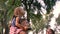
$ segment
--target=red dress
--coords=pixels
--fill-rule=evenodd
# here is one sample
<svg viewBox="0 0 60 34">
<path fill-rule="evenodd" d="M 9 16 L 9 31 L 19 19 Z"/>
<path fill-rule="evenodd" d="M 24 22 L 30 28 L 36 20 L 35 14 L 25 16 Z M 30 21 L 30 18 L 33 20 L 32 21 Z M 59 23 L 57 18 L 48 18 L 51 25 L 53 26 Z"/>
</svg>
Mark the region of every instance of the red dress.
<svg viewBox="0 0 60 34">
<path fill-rule="evenodd" d="M 15 26 L 15 18 L 13 18 L 12 23 L 10 29 L 9 34 L 17 34 L 21 31 L 23 30 L 18 28 Z"/>
</svg>

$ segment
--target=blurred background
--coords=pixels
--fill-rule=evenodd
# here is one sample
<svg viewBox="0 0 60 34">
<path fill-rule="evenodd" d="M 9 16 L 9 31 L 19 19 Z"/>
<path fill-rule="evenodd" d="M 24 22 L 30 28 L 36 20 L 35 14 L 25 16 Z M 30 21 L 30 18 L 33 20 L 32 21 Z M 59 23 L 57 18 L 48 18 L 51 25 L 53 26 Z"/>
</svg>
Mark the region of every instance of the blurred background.
<svg viewBox="0 0 60 34">
<path fill-rule="evenodd" d="M 0 0 L 0 34 L 8 34 L 9 32 L 9 25 L 10 25 L 13 14 L 14 8 L 19 6 L 23 8 L 25 11 L 25 15 L 24 15 L 25 17 L 25 19 L 26 17 L 29 22 L 32 29 L 32 30 L 29 31 L 28 34 L 46 34 L 46 26 L 50 25 L 51 26 L 51 30 L 52 28 L 55 32 L 55 34 L 60 34 L 60 0 Z"/>
</svg>

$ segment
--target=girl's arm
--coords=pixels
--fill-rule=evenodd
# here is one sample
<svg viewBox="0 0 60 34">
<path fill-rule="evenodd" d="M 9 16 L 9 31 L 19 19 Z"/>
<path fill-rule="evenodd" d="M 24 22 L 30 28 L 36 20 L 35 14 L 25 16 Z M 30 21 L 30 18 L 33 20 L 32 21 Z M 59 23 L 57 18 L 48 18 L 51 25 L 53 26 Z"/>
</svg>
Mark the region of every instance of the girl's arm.
<svg viewBox="0 0 60 34">
<path fill-rule="evenodd" d="M 29 26 L 29 24 L 27 20 L 25 20 L 22 22 L 22 26 L 23 26 L 25 31 L 28 30 Z"/>
<path fill-rule="evenodd" d="M 16 21 L 15 25 L 20 28 L 23 29 L 25 28 L 19 23 L 19 17 L 16 17 Z"/>
</svg>

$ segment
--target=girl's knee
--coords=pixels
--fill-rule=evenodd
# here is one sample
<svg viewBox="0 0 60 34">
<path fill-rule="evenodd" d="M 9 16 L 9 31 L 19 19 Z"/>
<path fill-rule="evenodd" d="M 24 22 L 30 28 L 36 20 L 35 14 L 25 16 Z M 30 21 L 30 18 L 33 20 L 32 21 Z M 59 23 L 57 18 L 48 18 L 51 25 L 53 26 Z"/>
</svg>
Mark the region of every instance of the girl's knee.
<svg viewBox="0 0 60 34">
<path fill-rule="evenodd" d="M 22 31 L 18 34 L 26 34 L 26 32 L 24 31 Z"/>
</svg>

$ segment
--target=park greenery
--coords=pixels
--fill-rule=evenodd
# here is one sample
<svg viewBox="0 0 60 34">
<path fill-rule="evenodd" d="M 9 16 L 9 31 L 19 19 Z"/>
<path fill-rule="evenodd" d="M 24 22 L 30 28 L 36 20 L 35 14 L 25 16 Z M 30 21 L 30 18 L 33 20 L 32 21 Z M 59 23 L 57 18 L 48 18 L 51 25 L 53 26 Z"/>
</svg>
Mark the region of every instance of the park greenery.
<svg viewBox="0 0 60 34">
<path fill-rule="evenodd" d="M 27 19 L 30 22 L 30 19 L 31 19 L 32 23 L 34 26 L 32 27 L 32 29 L 36 29 L 36 32 L 38 32 L 39 29 L 43 29 L 46 26 L 46 24 L 49 20 L 48 20 L 48 17 L 50 17 L 50 14 L 52 12 L 53 7 L 55 5 L 56 0 L 43 0 L 45 4 L 45 6 L 40 5 L 42 4 L 37 1 L 37 0 L 0 0 L 0 33 L 3 34 L 3 29 L 5 29 L 5 34 L 8 34 L 9 31 L 9 27 L 8 27 L 9 22 L 12 19 L 12 16 L 13 16 L 13 11 L 15 7 L 22 6 L 27 11 Z M 47 10 L 46 11 L 47 13 L 45 14 L 41 11 L 41 7 L 42 7 Z M 41 13 L 42 12 L 45 15 L 45 19 L 43 18 L 43 15 Z M 37 9 L 37 14 L 34 14 L 35 10 Z M 47 7 L 46 6 L 47 6 Z M 31 7 L 32 7 L 32 8 Z M 48 16 L 49 15 L 49 16 Z"/>
</svg>

